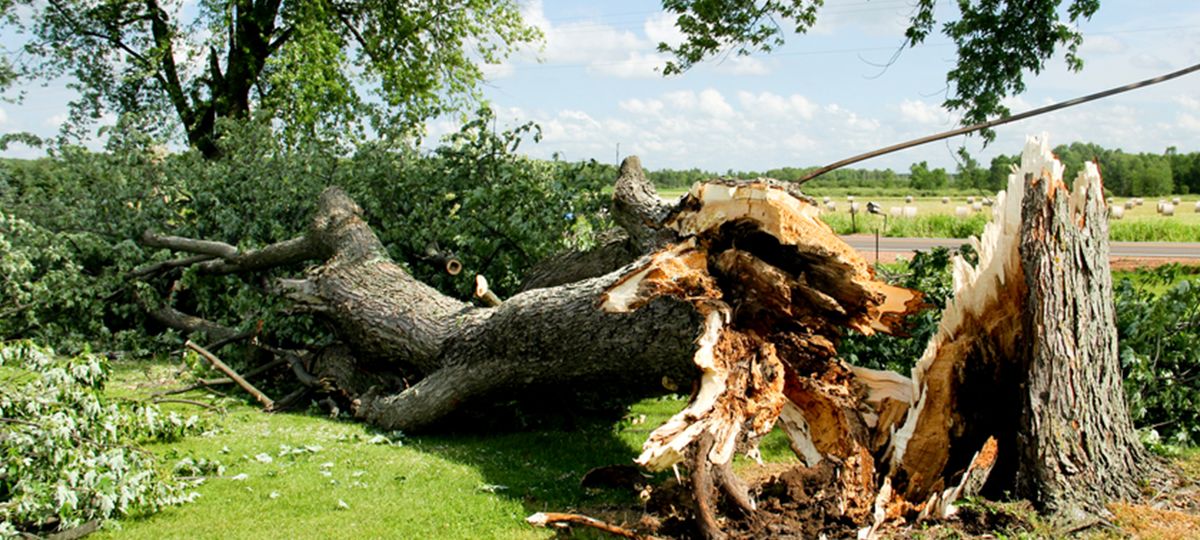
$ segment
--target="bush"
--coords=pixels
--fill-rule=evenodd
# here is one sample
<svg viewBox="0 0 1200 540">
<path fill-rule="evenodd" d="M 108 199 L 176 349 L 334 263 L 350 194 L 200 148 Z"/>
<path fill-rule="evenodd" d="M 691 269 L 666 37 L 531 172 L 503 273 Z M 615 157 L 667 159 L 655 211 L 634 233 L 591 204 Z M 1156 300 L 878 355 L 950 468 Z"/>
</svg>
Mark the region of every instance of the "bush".
<svg viewBox="0 0 1200 540">
<path fill-rule="evenodd" d="M 18 532 L 41 533 L 71 529 L 88 521 L 155 511 L 161 507 L 191 500 L 195 495 L 186 491 L 186 486 L 160 470 L 158 461 L 152 454 L 133 445 L 149 441 L 168 441 L 198 430 L 196 417 L 183 418 L 174 413 L 164 414 L 154 405 L 137 404 L 123 408 L 105 401 L 100 394 L 109 372 L 101 357 L 85 353 L 71 358 L 57 358 L 53 352 L 25 342 L 0 344 L 0 375 L 5 381 L 0 387 L 0 422 L 5 426 L 0 445 L 0 537 L 16 536 Z"/>
<path fill-rule="evenodd" d="M 852 364 L 875 369 L 887 369 L 907 375 L 926 348 L 927 343 L 937 331 L 940 321 L 941 311 L 952 294 L 951 257 L 955 253 L 946 248 L 937 247 L 929 251 L 918 251 L 912 260 L 882 267 L 880 273 L 884 280 L 896 285 L 921 291 L 930 308 L 909 317 L 907 326 L 908 336 L 898 337 L 880 334 L 865 336 L 852 331 L 845 336 L 839 349 L 841 357 Z M 961 253 L 973 263 L 976 256 L 969 246 L 963 246 Z"/>
<path fill-rule="evenodd" d="M 1115 300 L 1120 340 L 1120 355 L 1129 408 L 1136 425 L 1145 431 L 1148 439 L 1179 445 L 1195 445 L 1200 443 L 1200 277 L 1186 274 L 1185 266 L 1172 265 L 1141 273 L 1137 280 L 1128 278 L 1120 280 L 1115 286 Z"/>
</svg>

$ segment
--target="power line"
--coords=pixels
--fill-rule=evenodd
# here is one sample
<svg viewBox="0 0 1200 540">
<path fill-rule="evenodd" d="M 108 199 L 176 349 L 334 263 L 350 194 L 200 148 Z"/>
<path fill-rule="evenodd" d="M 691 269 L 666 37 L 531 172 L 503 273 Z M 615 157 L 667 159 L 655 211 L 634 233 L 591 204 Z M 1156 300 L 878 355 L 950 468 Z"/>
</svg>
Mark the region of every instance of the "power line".
<svg viewBox="0 0 1200 540">
<path fill-rule="evenodd" d="M 1106 90 L 1048 106 L 1035 109 L 1011 116 L 997 119 L 911 140 L 861 154 L 832 163 L 808 174 L 793 183 L 799 185 L 833 170 L 862 161 L 920 145 L 1017 121 L 1081 104 L 1174 79 L 1200 70 L 1200 63 L 1157 77 Z"/>
</svg>

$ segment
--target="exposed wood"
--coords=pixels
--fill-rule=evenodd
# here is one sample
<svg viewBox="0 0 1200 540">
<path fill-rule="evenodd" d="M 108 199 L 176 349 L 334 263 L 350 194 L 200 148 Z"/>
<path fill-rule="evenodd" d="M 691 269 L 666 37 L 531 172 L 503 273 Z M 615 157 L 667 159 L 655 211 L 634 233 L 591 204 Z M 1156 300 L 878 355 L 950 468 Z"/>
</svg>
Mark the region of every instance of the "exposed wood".
<svg viewBox="0 0 1200 540">
<path fill-rule="evenodd" d="M 424 255 L 424 259 L 441 268 L 448 275 L 455 276 L 462 272 L 463 267 L 461 261 L 450 253 L 442 251 L 432 244 L 427 247 Z"/>
<path fill-rule="evenodd" d="M 475 297 L 479 299 L 486 305 L 492 307 L 498 306 L 502 303 L 501 299 L 490 289 L 487 279 L 482 275 L 476 275 L 476 286 L 474 292 Z"/>
<path fill-rule="evenodd" d="M 235 371 L 214 355 L 201 346 L 189 340 L 185 344 L 186 347 L 194 351 L 216 368 L 224 373 L 238 385 L 258 400 L 267 410 L 271 410 L 274 405 L 274 401 L 248 382 Z"/>
<path fill-rule="evenodd" d="M 652 537 L 644 536 L 624 528 L 593 518 L 579 514 L 551 512 L 539 512 L 526 517 L 526 522 L 538 527 L 561 527 L 569 525 L 578 525 L 592 528 L 621 537 L 638 540 L 651 540 Z"/>
</svg>

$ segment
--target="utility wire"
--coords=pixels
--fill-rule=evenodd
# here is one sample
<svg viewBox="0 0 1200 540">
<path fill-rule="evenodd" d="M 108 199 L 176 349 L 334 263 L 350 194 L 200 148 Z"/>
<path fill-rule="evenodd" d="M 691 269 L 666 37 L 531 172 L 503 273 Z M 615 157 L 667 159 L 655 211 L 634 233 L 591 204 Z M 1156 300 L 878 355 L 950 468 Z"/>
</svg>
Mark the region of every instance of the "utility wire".
<svg viewBox="0 0 1200 540">
<path fill-rule="evenodd" d="M 900 143 L 847 158 L 825 166 L 807 174 L 793 183 L 799 185 L 831 171 L 862 161 L 920 145 L 1017 121 L 1092 101 L 1174 79 L 1200 70 L 1200 63 L 1189 67 L 1153 78 L 1114 88 L 1055 104 L 1031 110 L 1018 114 L 939 133 Z"/>
</svg>

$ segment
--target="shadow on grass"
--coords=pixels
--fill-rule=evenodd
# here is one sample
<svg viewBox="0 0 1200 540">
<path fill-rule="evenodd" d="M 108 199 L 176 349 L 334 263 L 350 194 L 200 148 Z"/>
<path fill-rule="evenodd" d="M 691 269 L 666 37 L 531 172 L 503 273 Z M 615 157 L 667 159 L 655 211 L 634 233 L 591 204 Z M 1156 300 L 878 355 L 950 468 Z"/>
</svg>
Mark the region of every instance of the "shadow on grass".
<svg viewBox="0 0 1200 540">
<path fill-rule="evenodd" d="M 643 400 L 615 412 L 564 412 L 570 409 L 531 411 L 507 405 L 491 408 L 486 420 L 486 427 L 480 428 L 478 414 L 461 415 L 446 423 L 447 427 L 437 432 L 406 437 L 407 446 L 477 469 L 488 484 L 480 488 L 521 502 L 528 514 L 545 511 L 570 511 L 588 508 L 641 509 L 636 492 L 631 489 L 584 489 L 579 483 L 589 470 L 603 466 L 632 464 L 649 433 L 686 404 L 686 399 L 674 396 Z"/>
</svg>

